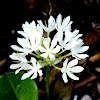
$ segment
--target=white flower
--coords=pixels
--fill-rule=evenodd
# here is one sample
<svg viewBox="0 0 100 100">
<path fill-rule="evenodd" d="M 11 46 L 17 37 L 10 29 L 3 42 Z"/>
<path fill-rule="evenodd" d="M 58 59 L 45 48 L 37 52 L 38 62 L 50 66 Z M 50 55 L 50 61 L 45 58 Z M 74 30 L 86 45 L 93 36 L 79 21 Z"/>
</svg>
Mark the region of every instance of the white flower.
<svg viewBox="0 0 100 100">
<path fill-rule="evenodd" d="M 23 62 L 27 62 L 27 60 L 24 54 L 25 53 L 12 53 L 9 57 L 14 60 L 17 60 Z"/>
<path fill-rule="evenodd" d="M 9 56 L 9 57 L 18 63 L 16 64 L 12 64 L 10 65 L 10 69 L 17 69 L 15 72 L 16 75 L 20 70 L 23 70 L 23 67 L 22 66 L 27 64 L 27 60 L 24 54 L 22 53 L 14 53 Z"/>
<path fill-rule="evenodd" d="M 84 59 L 87 57 L 89 56 L 86 54 L 80 54 L 88 50 L 89 48 L 89 46 L 81 46 L 84 44 L 81 40 L 81 42 L 77 44 L 74 48 L 71 48 L 71 50 L 72 56 L 79 60 Z"/>
<path fill-rule="evenodd" d="M 17 41 L 21 47 L 20 47 L 16 45 L 11 45 L 11 48 L 15 50 L 15 51 L 22 52 L 27 55 L 27 54 L 32 52 L 33 50 L 32 51 L 31 46 L 28 40 L 29 39 L 21 38 L 17 38 Z"/>
<path fill-rule="evenodd" d="M 27 67 L 24 67 L 24 70 L 29 70 L 29 72 L 27 72 L 27 73 L 23 74 L 22 78 L 20 79 L 23 80 L 30 77 L 31 76 L 31 79 L 35 79 L 37 77 L 37 73 L 39 73 L 39 76 L 42 76 L 43 75 L 42 70 L 40 68 L 42 68 L 42 66 L 38 62 L 36 63 L 36 59 L 35 58 L 31 57 L 31 60 L 30 61 L 32 62 L 32 65 L 30 65 L 28 64 L 28 66 Z M 32 75 L 32 76 L 31 76 Z"/>
<path fill-rule="evenodd" d="M 29 24 L 27 21 L 24 25 L 23 23 L 23 27 L 24 33 L 23 31 L 19 31 L 17 32 L 23 36 L 25 37 L 23 38 L 17 38 L 17 41 L 21 47 L 20 47 L 16 45 L 12 45 L 11 48 L 17 51 L 25 53 L 27 55 L 33 51 L 37 51 L 38 50 L 38 46 L 41 45 L 42 38 L 43 34 L 43 30 L 39 25 L 39 24 L 36 26 L 34 21 L 31 21 L 33 22 Z"/>
<path fill-rule="evenodd" d="M 60 13 L 57 17 L 56 21 L 56 25 L 55 26 L 57 30 L 62 30 L 62 32 L 67 30 L 71 31 L 71 27 L 72 21 L 70 21 L 70 16 L 67 17 L 63 19 L 63 22 L 62 19 L 62 15 Z"/>
<path fill-rule="evenodd" d="M 63 32 L 67 31 L 71 31 L 71 27 L 72 21 L 70 21 L 70 16 L 66 17 L 62 22 L 62 15 L 60 13 L 57 17 L 55 26 L 57 31 L 57 32 L 54 37 L 55 38 L 57 38 L 59 42 L 60 41 L 61 41 L 63 37 L 64 32 L 63 34 Z"/>
<path fill-rule="evenodd" d="M 79 77 L 75 76 L 73 73 L 79 73 L 79 72 L 83 71 L 84 68 L 80 66 L 74 66 L 78 64 L 78 60 L 77 59 L 75 59 L 71 61 L 68 63 L 68 59 L 65 60 L 63 64 L 63 66 L 62 68 L 61 71 L 63 74 L 62 74 L 62 77 L 65 83 L 67 83 L 68 82 L 67 75 L 69 76 L 71 79 L 73 79 L 73 80 L 79 80 Z M 67 63 L 68 63 L 68 64 Z"/>
<path fill-rule="evenodd" d="M 44 52 L 45 53 L 41 54 L 42 57 L 47 58 L 49 55 L 50 61 L 54 61 L 55 59 L 55 54 L 59 52 L 60 51 L 60 47 L 61 46 L 57 45 L 57 39 L 53 39 L 52 42 L 51 41 L 50 39 L 51 38 L 45 38 L 43 41 L 43 43 L 44 47 L 40 46 L 39 48 L 40 52 Z M 50 47 L 50 42 L 51 42 L 51 46 Z"/>
<path fill-rule="evenodd" d="M 52 32 L 55 28 L 55 20 L 51 15 L 50 18 L 48 20 L 48 26 L 43 25 L 42 21 L 40 20 L 37 21 L 42 28 L 47 32 Z"/>
</svg>

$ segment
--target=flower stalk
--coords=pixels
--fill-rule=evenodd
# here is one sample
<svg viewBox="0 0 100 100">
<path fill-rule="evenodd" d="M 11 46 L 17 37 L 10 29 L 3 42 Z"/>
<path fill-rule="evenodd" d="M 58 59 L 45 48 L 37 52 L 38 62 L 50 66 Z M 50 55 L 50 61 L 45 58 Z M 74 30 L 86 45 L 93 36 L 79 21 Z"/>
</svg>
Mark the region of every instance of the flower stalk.
<svg viewBox="0 0 100 100">
<path fill-rule="evenodd" d="M 50 70 L 50 66 L 48 66 L 50 65 L 46 66 L 46 100 L 50 100 L 50 91 L 49 80 L 49 76 Z"/>
</svg>

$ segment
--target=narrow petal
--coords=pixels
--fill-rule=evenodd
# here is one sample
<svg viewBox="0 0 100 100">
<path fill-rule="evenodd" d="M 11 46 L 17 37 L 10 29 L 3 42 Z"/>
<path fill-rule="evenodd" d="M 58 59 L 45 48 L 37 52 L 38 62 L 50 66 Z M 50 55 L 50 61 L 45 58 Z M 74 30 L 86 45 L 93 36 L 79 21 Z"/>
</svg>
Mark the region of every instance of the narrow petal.
<svg viewBox="0 0 100 100">
<path fill-rule="evenodd" d="M 29 71 L 29 72 L 22 75 L 21 80 L 23 80 L 30 77 L 33 73 L 33 70 Z"/>
<path fill-rule="evenodd" d="M 47 50 L 49 49 L 50 42 L 50 38 L 45 38 L 43 42 L 44 45 Z"/>
<path fill-rule="evenodd" d="M 50 53 L 49 54 L 50 61 L 54 61 L 55 59 L 55 55 L 54 55 Z"/>
<path fill-rule="evenodd" d="M 67 67 L 68 59 L 67 57 L 66 59 L 63 63 L 63 67 L 66 68 Z"/>
<path fill-rule="evenodd" d="M 53 49 L 57 44 L 57 39 L 53 39 L 51 43 L 51 45 L 50 49 Z"/>
<path fill-rule="evenodd" d="M 56 25 L 57 29 L 61 27 L 62 17 L 62 15 L 60 13 L 57 17 L 56 21 Z"/>
<path fill-rule="evenodd" d="M 42 67 L 40 64 L 40 63 L 37 62 L 37 69 L 43 68 Z"/>
<path fill-rule="evenodd" d="M 39 20 L 37 21 L 42 28 L 47 32 L 48 31 L 47 27 L 44 26 L 41 20 Z"/>
<path fill-rule="evenodd" d="M 57 53 L 60 51 L 60 46 L 58 44 L 52 51 L 52 53 L 56 54 Z"/>
<path fill-rule="evenodd" d="M 50 32 L 54 30 L 55 28 L 55 20 L 51 15 L 48 21 L 48 31 Z"/>
<path fill-rule="evenodd" d="M 38 70 L 39 76 L 42 76 L 43 75 L 42 70 Z"/>
<path fill-rule="evenodd" d="M 79 58 L 80 59 L 86 59 L 84 58 L 89 57 L 89 55 L 85 54 L 76 54 L 75 56 Z"/>
<path fill-rule="evenodd" d="M 64 83 L 67 83 L 68 82 L 67 75 L 68 74 L 64 73 L 63 72 L 62 77 L 64 81 Z"/>
<path fill-rule="evenodd" d="M 37 78 L 37 72 L 36 72 L 32 75 L 31 79 L 33 79 Z"/>
<path fill-rule="evenodd" d="M 21 66 L 20 65 L 20 64 L 11 64 L 10 67 L 10 69 L 16 69 Z"/>
<path fill-rule="evenodd" d="M 49 57 L 48 56 L 48 53 L 44 53 L 39 56 L 41 56 L 45 58 Z"/>
<path fill-rule="evenodd" d="M 82 53 L 88 50 L 89 48 L 89 46 L 84 46 L 80 47 L 81 48 L 77 51 L 80 53 Z"/>
<path fill-rule="evenodd" d="M 11 45 L 11 48 L 15 50 L 16 51 L 23 52 L 24 50 L 24 49 L 16 45 Z"/>
<path fill-rule="evenodd" d="M 23 37 L 27 38 L 27 34 L 23 31 L 17 31 L 17 33 L 22 35 Z"/>
<path fill-rule="evenodd" d="M 68 26 L 68 24 L 70 21 L 70 16 L 66 17 L 63 21 L 62 25 L 63 29 L 67 24 Z"/>
<path fill-rule="evenodd" d="M 46 49 L 41 46 L 37 47 L 39 48 L 40 52 L 46 52 Z"/>
<path fill-rule="evenodd" d="M 73 59 L 75 60 L 71 60 L 68 64 L 68 67 L 71 67 L 78 64 L 78 60 L 77 59 Z"/>
<path fill-rule="evenodd" d="M 79 77 L 75 76 L 75 75 L 68 71 L 67 70 L 67 74 L 71 79 L 75 80 L 79 80 Z"/>
<path fill-rule="evenodd" d="M 22 70 L 24 69 L 22 67 L 20 68 L 15 71 L 15 74 L 17 74 Z"/>
<path fill-rule="evenodd" d="M 76 66 L 72 68 L 71 67 L 71 72 L 75 73 L 79 73 L 83 71 L 84 69 L 84 68 L 80 66 Z"/>
<path fill-rule="evenodd" d="M 36 65 L 36 59 L 33 57 L 32 56 L 30 61 L 32 62 L 32 63 L 35 68 Z"/>
</svg>

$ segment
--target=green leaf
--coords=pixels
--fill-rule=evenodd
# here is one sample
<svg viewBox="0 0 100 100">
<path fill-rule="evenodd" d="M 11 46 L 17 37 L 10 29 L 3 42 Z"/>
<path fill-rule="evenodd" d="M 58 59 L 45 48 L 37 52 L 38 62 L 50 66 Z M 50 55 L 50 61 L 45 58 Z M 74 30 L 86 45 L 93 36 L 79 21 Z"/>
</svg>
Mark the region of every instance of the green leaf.
<svg viewBox="0 0 100 100">
<path fill-rule="evenodd" d="M 0 78 L 0 100 L 38 100 L 38 89 L 36 84 L 34 80 L 28 79 L 30 78 L 23 80 L 21 80 L 21 77 L 23 73 L 18 73 L 16 76 L 14 72 L 10 72 L 12 73 L 7 73 L 1 77 Z"/>
</svg>

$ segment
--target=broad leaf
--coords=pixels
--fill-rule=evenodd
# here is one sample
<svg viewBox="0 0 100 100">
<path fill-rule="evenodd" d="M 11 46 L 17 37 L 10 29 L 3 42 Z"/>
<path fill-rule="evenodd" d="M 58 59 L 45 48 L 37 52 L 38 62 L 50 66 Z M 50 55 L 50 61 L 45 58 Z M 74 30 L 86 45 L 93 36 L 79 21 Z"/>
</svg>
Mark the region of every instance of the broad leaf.
<svg viewBox="0 0 100 100">
<path fill-rule="evenodd" d="M 0 100 L 38 100 L 38 89 L 36 84 L 34 80 L 29 79 L 21 80 L 22 73 L 18 73 L 16 76 L 15 73 L 7 73 L 1 77 L 0 78 Z"/>
</svg>

